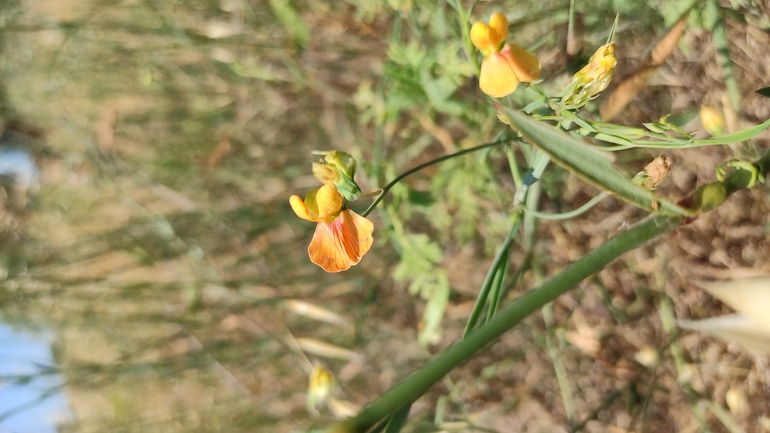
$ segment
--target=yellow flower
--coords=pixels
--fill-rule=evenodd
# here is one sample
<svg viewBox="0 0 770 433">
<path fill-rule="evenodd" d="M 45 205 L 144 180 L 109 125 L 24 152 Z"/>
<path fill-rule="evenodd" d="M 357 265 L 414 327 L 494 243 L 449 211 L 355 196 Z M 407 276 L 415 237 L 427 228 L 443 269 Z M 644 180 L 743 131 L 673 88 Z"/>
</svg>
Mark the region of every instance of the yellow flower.
<svg viewBox="0 0 770 433">
<path fill-rule="evenodd" d="M 495 13 L 491 17 L 488 25 L 482 22 L 473 23 L 470 33 L 471 40 L 475 47 L 479 49 L 485 57 L 482 63 L 479 77 L 480 87 L 483 92 L 490 96 L 498 98 L 506 96 L 514 92 L 519 82 L 531 82 L 539 78 L 541 70 L 539 60 L 533 55 L 514 43 L 504 44 L 508 33 L 508 19 L 501 13 Z"/>
<path fill-rule="evenodd" d="M 345 200 L 332 181 L 328 181 L 321 187 L 310 191 L 304 201 L 297 195 L 293 195 L 290 199 L 290 205 L 299 218 L 318 223 L 314 236 L 309 246 L 308 251 L 311 261 L 328 272 L 338 272 L 346 270 L 359 263 L 364 254 L 369 250 L 373 242 L 373 224 L 367 219 L 345 208 Z"/>
</svg>

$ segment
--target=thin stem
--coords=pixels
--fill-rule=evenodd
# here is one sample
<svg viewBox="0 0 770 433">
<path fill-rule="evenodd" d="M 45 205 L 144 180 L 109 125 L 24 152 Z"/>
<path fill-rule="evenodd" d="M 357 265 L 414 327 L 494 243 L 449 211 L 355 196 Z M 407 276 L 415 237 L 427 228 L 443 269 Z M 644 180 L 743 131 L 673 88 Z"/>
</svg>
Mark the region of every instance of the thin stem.
<svg viewBox="0 0 770 433">
<path fill-rule="evenodd" d="M 507 142 L 510 140 L 505 139 L 462 150 L 455 153 L 440 157 L 417 166 L 403 173 L 395 178 L 384 187 L 382 189 L 380 193 L 374 201 L 361 215 L 365 217 L 381 202 L 387 192 L 400 181 L 406 177 L 425 168 L 438 163 L 473 152 L 502 144 Z"/>
<path fill-rule="evenodd" d="M 633 228 L 610 239 L 572 264 L 537 288 L 531 290 L 496 315 L 492 320 L 478 328 L 461 340 L 441 352 L 411 375 L 365 407 L 356 417 L 343 422 L 347 432 L 358 433 L 367 431 L 371 426 L 392 413 L 405 402 L 415 400 L 445 375 L 517 325 L 520 321 L 569 290 L 582 280 L 592 275 L 621 255 L 679 226 L 683 221 L 681 217 L 658 216 L 646 221 Z"/>
<path fill-rule="evenodd" d="M 726 23 L 724 18 L 720 13 L 720 8 L 718 0 L 710 0 L 707 6 L 708 11 L 716 15 L 717 19 L 712 30 L 712 38 L 716 51 L 717 60 L 724 76 L 724 80 L 731 106 L 733 111 L 738 111 L 740 107 L 742 97 L 734 73 L 733 63 L 728 48 L 728 39 L 726 29 Z"/>
<path fill-rule="evenodd" d="M 541 212 L 524 206 L 524 211 L 540 219 L 549 220 L 562 220 L 572 218 L 580 215 L 593 207 L 605 198 L 609 196 L 607 192 L 602 192 L 575 210 L 563 213 L 554 214 Z"/>
<path fill-rule="evenodd" d="M 460 0 L 456 0 L 456 8 L 458 15 L 464 50 L 471 64 L 476 75 L 478 76 L 480 71 L 480 65 L 470 37 L 470 17 L 474 8 L 475 8 L 476 2 L 474 2 L 470 9 L 466 12 L 463 8 Z"/>
</svg>

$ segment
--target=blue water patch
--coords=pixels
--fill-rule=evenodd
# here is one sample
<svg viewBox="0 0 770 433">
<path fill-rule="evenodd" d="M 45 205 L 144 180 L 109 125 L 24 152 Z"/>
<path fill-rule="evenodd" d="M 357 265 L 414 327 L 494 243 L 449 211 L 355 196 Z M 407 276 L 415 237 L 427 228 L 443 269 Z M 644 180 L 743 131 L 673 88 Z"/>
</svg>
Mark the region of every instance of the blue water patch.
<svg viewBox="0 0 770 433">
<path fill-rule="evenodd" d="M 70 413 L 66 398 L 62 391 L 63 379 L 56 371 L 56 365 L 51 351 L 52 333 L 19 331 L 0 323 L 0 433 L 56 433 L 58 425 L 69 418 Z"/>
<path fill-rule="evenodd" d="M 40 178 L 40 173 L 32 156 L 25 150 L 17 148 L 9 148 L 5 147 L 0 149 L 0 177 L 7 177 L 18 187 L 25 190 L 35 187 L 39 184 Z"/>
</svg>

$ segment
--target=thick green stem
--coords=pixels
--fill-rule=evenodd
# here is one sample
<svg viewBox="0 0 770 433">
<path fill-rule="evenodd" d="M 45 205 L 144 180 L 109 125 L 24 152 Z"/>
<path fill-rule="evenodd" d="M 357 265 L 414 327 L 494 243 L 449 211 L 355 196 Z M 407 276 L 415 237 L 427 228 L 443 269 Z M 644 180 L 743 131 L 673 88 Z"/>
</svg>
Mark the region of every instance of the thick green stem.
<svg viewBox="0 0 770 433">
<path fill-rule="evenodd" d="M 405 403 L 414 400 L 423 394 L 436 382 L 515 326 L 526 317 L 569 290 L 584 279 L 597 272 L 621 255 L 679 226 L 683 221 L 681 217 L 657 216 L 646 221 L 633 228 L 614 237 L 572 264 L 543 284 L 519 298 L 508 307 L 499 312 L 492 320 L 476 329 L 463 339 L 438 354 L 410 376 L 383 394 L 364 408 L 357 417 L 347 420 L 331 431 L 363 433 L 377 422 L 389 415 Z"/>
</svg>

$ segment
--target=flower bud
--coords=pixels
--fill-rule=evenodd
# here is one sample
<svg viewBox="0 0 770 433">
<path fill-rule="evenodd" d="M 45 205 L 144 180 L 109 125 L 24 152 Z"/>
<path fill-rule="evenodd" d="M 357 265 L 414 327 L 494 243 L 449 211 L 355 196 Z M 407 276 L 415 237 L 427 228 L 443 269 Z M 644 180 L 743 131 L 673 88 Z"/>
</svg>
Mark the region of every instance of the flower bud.
<svg viewBox="0 0 770 433">
<path fill-rule="evenodd" d="M 575 74 L 571 83 L 565 92 L 561 104 L 563 108 L 570 109 L 580 108 L 607 88 L 613 76 L 616 63 L 615 50 L 615 44 L 613 42 L 602 46 L 597 49 L 590 59 L 588 64 Z"/>
<path fill-rule="evenodd" d="M 356 161 L 350 154 L 340 151 L 331 151 L 329 152 L 319 152 L 317 153 L 324 156 L 319 162 L 313 163 L 312 169 L 315 176 L 322 182 L 331 181 L 336 185 L 339 192 L 348 200 L 355 200 L 359 195 L 362 192 L 354 180 L 357 167 Z"/>
</svg>

